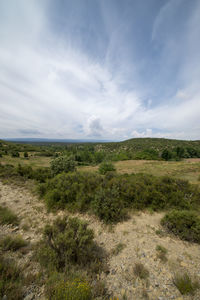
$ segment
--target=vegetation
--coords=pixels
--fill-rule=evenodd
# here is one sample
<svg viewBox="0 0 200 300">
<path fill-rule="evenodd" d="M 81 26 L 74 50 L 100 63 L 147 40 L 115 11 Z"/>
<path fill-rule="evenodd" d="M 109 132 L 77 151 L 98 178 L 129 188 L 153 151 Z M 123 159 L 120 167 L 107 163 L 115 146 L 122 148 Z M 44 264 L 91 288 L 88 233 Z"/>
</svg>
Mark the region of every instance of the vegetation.
<svg viewBox="0 0 200 300">
<path fill-rule="evenodd" d="M 17 225 L 19 224 L 19 220 L 17 216 L 9 209 L 6 207 L 4 207 L 0 206 L 0 224 L 8 224 Z"/>
<path fill-rule="evenodd" d="M 38 189 L 40 195 L 44 197 L 48 208 L 54 209 L 66 208 L 75 211 L 89 211 L 93 213 L 106 223 L 113 223 L 121 221 L 127 217 L 127 210 L 134 209 L 139 209 L 150 208 L 153 210 L 159 210 L 172 208 L 185 209 L 197 208 L 199 201 L 199 190 L 184 180 L 174 179 L 165 176 L 160 178 L 148 175 L 141 174 L 123 175 L 112 174 L 108 173 L 103 177 L 97 174 L 87 173 L 77 173 L 60 174 L 49 180 L 45 183 L 40 185 Z"/>
<path fill-rule="evenodd" d="M 126 245 L 122 243 L 118 243 L 115 247 L 115 248 L 112 249 L 112 254 L 116 256 L 117 255 L 126 247 Z"/>
<path fill-rule="evenodd" d="M 48 299 L 57 300 L 92 300 L 92 290 L 90 285 L 88 281 L 84 279 L 77 278 L 65 279 L 63 275 L 57 273 L 53 273 L 48 280 L 47 285 L 47 289 L 46 287 Z"/>
<path fill-rule="evenodd" d="M 198 216 L 197 216 L 196 212 L 184 210 L 180 211 L 174 210 L 165 215 L 165 217 L 161 220 L 161 224 L 168 230 L 174 234 L 179 236 L 181 239 L 189 241 L 194 242 L 200 243 L 200 217 Z"/>
<path fill-rule="evenodd" d="M 180 293 L 184 295 L 185 294 L 191 294 L 193 295 L 196 290 L 200 287 L 199 282 L 197 280 L 193 281 L 189 275 L 188 273 L 180 274 L 176 273 L 178 274 L 175 274 L 173 281 L 175 285 L 180 292 Z"/>
<path fill-rule="evenodd" d="M 153 211 L 167 210 L 167 213 L 161 222 L 164 228 L 185 240 L 200 243 L 200 219 L 197 213 L 199 209 L 200 192 L 197 186 L 176 177 L 184 177 L 190 180 L 190 176 L 195 173 L 195 182 L 199 176 L 200 164 L 191 160 L 179 161 L 185 158 L 195 158 L 200 157 L 200 141 L 191 142 L 161 139 L 134 139 L 118 143 L 68 144 L 53 143 L 49 144 L 17 144 L 0 141 L 0 177 L 5 180 L 12 178 L 25 182 L 29 179 L 34 180 L 39 194 L 45 200 L 48 210 L 55 211 L 59 209 L 66 209 L 72 212 L 87 212 L 95 215 L 106 224 L 111 224 L 126 220 L 129 211 L 146 209 Z M 88 224 L 76 218 L 57 218 L 53 224 L 45 226 L 42 240 L 37 244 L 35 251 L 35 258 L 41 265 L 42 282 L 45 286 L 46 298 L 56 300 L 63 299 L 76 300 L 107 299 L 108 295 L 103 282 L 99 279 L 101 272 L 108 272 L 106 264 L 106 253 L 95 243 L 93 231 L 88 228 Z M 26 286 L 23 274 L 13 261 L 9 261 L 0 255 L 0 298 L 7 294 L 8 299 L 20 299 L 24 298 L 22 286 Z M 6 251 L 16 251 L 27 244 L 23 239 L 17 236 L 6 236 L 0 240 L 1 252 L 6 255 Z M 198 285 L 187 273 L 182 276 L 174 276 L 174 283 L 182 294 L 194 292 Z M 8 224 L 19 225 L 19 219 L 8 209 L 0 206 L 0 224 Z M 136 277 L 146 280 L 150 273 L 141 262 L 134 264 L 133 271 Z M 167 249 L 157 244 L 156 251 L 157 258 L 163 262 L 167 261 Z M 118 243 L 111 251 L 111 255 L 118 255 L 124 248 L 126 244 Z M 146 161 L 136 161 L 129 170 L 127 166 L 131 165 L 133 159 Z M 8 254 L 20 256 L 20 252 Z M 125 173 L 132 172 L 137 174 L 120 174 L 120 172 Z M 171 176 L 160 176 L 169 172 Z M 89 171 L 94 170 L 97 172 L 85 172 L 84 168 Z M 29 229 L 25 223 L 24 230 Z M 120 171 L 123 162 L 124 170 Z M 5 271 L 6 263 L 8 271 Z M 162 231 L 156 232 L 161 235 Z"/>
<path fill-rule="evenodd" d="M 94 285 L 97 281 L 97 275 L 106 270 L 103 257 L 104 257 L 103 253 L 94 241 L 94 235 L 93 230 L 89 229 L 87 223 L 76 218 L 65 218 L 61 219 L 57 218 L 52 225 L 47 225 L 44 230 L 43 240 L 39 242 L 35 251 L 35 256 L 41 265 L 47 278 L 46 287 L 46 293 L 49 299 L 75 299 L 93 299 L 106 293 L 105 288 L 100 280 Z"/>
<path fill-rule="evenodd" d="M 51 169 L 53 174 L 56 175 L 63 172 L 71 172 L 75 171 L 75 162 L 72 158 L 65 156 L 59 156 L 51 161 Z"/>
<path fill-rule="evenodd" d="M 157 257 L 163 262 L 166 262 L 167 261 L 167 257 L 166 256 L 167 252 L 168 252 L 166 248 L 160 245 L 157 245 L 156 249 L 157 253 Z"/>
<path fill-rule="evenodd" d="M 133 269 L 135 276 L 140 278 L 141 279 L 147 279 L 149 276 L 149 272 L 142 263 L 138 262 L 137 264 L 136 262 L 133 268 Z"/>
<path fill-rule="evenodd" d="M 21 270 L 17 266 L 13 260 L 7 259 L 5 259 L 0 253 L 0 296 L 2 300 L 4 295 L 6 295 L 8 300 L 19 300 L 23 299 L 23 277 L 21 273 Z"/>
<path fill-rule="evenodd" d="M 17 236 L 13 237 L 8 235 L 8 236 L 5 237 L 0 240 L 0 248 L 5 251 L 9 250 L 14 251 L 15 251 L 23 247 L 27 246 L 27 242 L 24 240 L 23 240 L 21 236 Z"/>
<path fill-rule="evenodd" d="M 52 264 L 52 261 L 57 270 L 64 269 L 66 265 L 71 264 L 75 264 L 84 265 L 91 261 L 95 257 L 93 257 L 95 245 L 94 240 L 93 242 L 94 235 L 92 230 L 87 228 L 87 223 L 76 218 L 63 219 L 57 218 L 51 227 L 51 225 L 47 225 L 44 230 L 44 238 L 42 244 L 38 253 L 38 258 L 42 265 Z"/>
<path fill-rule="evenodd" d="M 117 170 L 115 169 L 114 165 L 110 162 L 104 162 L 100 164 L 99 169 L 99 173 L 103 175 L 104 175 L 108 172 L 112 172 Z"/>
</svg>

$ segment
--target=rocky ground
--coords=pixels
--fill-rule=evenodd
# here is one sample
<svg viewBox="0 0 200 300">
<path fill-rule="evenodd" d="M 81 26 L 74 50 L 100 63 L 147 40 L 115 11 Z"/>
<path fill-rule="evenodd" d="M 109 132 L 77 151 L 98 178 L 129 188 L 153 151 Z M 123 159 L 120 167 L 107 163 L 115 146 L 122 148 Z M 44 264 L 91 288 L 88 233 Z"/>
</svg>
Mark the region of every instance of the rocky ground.
<svg viewBox="0 0 200 300">
<path fill-rule="evenodd" d="M 78 216 L 87 220 L 94 230 L 97 243 L 109 253 L 108 262 L 110 273 L 107 275 L 102 275 L 102 279 L 105 280 L 108 290 L 116 295 L 121 300 L 125 294 L 128 300 L 141 299 L 163 300 L 174 299 L 178 300 L 185 299 L 200 299 L 200 291 L 198 291 L 192 296 L 182 296 L 173 283 L 173 278 L 175 273 L 182 273 L 187 271 L 194 278 L 200 280 L 200 262 L 199 258 L 200 250 L 200 245 L 181 241 L 181 240 L 162 231 L 160 224 L 163 213 L 156 213 L 152 214 L 144 212 L 133 214 L 128 221 L 119 224 L 112 227 L 107 227 L 91 216 Z M 31 193 L 24 187 L 13 186 L 0 183 L 0 204 L 8 207 L 18 215 L 21 219 L 20 225 L 16 227 L 8 226 L 0 226 L 0 235 L 8 234 L 19 234 L 32 245 L 41 238 L 44 225 L 57 217 L 65 214 L 64 212 L 60 212 L 55 215 L 51 213 L 47 213 L 43 202 Z M 25 271 L 31 273 L 38 272 L 38 265 L 31 259 L 32 252 L 31 247 L 24 253 L 19 251 L 12 254 L 16 258 L 20 265 L 24 267 Z M 43 294 L 44 286 L 40 287 L 32 285 L 26 294 L 25 300 L 38 299 L 45 299 Z M 134 270 L 135 263 L 142 263 L 149 273 L 146 279 L 141 279 L 135 275 Z M 167 249 L 166 259 L 162 260 L 158 257 L 158 252 L 156 248 L 159 244 Z"/>
</svg>

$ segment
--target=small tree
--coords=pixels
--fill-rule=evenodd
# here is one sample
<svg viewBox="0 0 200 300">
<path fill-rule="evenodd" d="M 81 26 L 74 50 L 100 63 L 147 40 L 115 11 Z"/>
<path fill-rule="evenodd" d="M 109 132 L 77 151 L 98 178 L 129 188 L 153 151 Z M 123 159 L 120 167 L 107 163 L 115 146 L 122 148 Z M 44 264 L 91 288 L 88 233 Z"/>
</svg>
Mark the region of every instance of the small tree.
<svg viewBox="0 0 200 300">
<path fill-rule="evenodd" d="M 19 152 L 17 151 L 13 151 L 11 154 L 12 157 L 20 157 Z"/>
<path fill-rule="evenodd" d="M 162 153 L 161 157 L 165 160 L 167 161 L 171 159 L 172 158 L 172 154 L 169 150 L 165 149 Z"/>
<path fill-rule="evenodd" d="M 116 171 L 116 169 L 114 165 L 110 162 L 104 162 L 100 164 L 99 169 L 98 169 L 100 174 L 104 175 L 108 172 Z"/>
<path fill-rule="evenodd" d="M 95 245 L 94 238 L 94 234 L 93 230 L 88 228 L 88 223 L 77 218 L 69 218 L 65 217 L 63 218 L 58 218 L 54 221 L 53 225 L 46 225 L 44 230 L 43 243 L 43 247 L 39 248 L 38 255 L 39 260 L 42 265 L 46 266 L 53 263 L 57 270 L 62 270 L 66 265 L 77 264 L 81 265 L 85 265 L 93 260 Z"/>
<path fill-rule="evenodd" d="M 24 158 L 28 158 L 28 152 L 24 152 Z"/>
<path fill-rule="evenodd" d="M 54 175 L 56 175 L 63 172 L 71 172 L 75 171 L 75 160 L 70 157 L 65 156 L 61 156 L 56 158 L 51 161 L 51 169 Z"/>
</svg>

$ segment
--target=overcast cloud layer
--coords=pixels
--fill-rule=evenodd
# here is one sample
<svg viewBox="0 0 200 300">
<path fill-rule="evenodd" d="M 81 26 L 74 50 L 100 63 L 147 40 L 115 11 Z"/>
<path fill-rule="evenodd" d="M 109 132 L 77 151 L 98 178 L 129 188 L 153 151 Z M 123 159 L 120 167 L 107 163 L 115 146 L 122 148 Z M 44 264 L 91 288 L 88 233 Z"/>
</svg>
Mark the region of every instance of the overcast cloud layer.
<svg viewBox="0 0 200 300">
<path fill-rule="evenodd" d="M 46 0 L 0 0 L 0 138 L 26 137 L 103 139 L 120 140 L 135 137 L 162 137 L 184 139 L 200 139 L 200 0 L 147 0 L 68 0 L 62 1 Z"/>
</svg>

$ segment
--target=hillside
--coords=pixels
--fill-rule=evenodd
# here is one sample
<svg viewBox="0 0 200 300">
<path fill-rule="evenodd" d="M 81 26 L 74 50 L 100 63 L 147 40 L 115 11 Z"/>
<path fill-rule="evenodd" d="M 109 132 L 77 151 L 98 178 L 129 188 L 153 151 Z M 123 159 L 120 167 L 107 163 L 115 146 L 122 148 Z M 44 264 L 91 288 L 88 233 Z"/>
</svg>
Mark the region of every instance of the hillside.
<svg viewBox="0 0 200 300">
<path fill-rule="evenodd" d="M 179 140 L 172 139 L 158 138 L 132 138 L 134 139 L 130 139 L 120 142 L 116 142 L 100 144 L 102 149 L 119 150 L 126 150 L 139 151 L 147 149 L 151 149 L 155 150 L 160 151 L 164 150 L 166 148 L 171 150 L 177 148 L 175 147 L 191 148 L 189 147 L 194 148 L 200 150 L 200 140 L 195 141 Z"/>
</svg>

